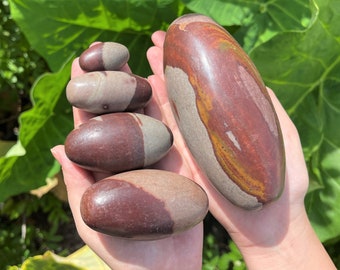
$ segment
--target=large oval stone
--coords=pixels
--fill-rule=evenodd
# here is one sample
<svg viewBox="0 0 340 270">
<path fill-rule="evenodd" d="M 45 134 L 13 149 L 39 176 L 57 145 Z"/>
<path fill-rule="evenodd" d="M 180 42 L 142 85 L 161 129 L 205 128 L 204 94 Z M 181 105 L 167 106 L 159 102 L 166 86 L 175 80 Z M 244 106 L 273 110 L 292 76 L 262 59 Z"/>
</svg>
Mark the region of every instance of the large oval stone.
<svg viewBox="0 0 340 270">
<path fill-rule="evenodd" d="M 247 55 L 228 32 L 208 17 L 202 15 L 190 14 L 173 21 L 167 32 L 164 47 L 164 66 L 167 88 L 175 117 L 188 146 L 200 166 L 217 189 L 228 199 L 238 206 L 248 209 L 260 208 L 264 204 L 272 201 L 278 198 L 283 190 L 285 175 L 285 156 L 282 135 L 278 119 L 265 86 L 255 66 Z"/>
<path fill-rule="evenodd" d="M 134 113 L 115 113 L 95 117 L 84 123 L 70 133 L 67 137 L 65 143 L 65 152 L 69 159 L 81 167 L 95 171 L 105 171 L 115 173 L 144 167 L 152 164 L 164 157 L 171 147 L 173 140 L 172 132 L 160 121 L 145 115 Z"/>
<path fill-rule="evenodd" d="M 94 71 L 115 70 L 119 70 L 126 64 L 129 59 L 129 52 L 127 48 L 123 45 L 119 43 L 111 42 L 102 42 L 92 46 L 86 50 L 80 55 L 79 60 L 79 64 L 82 69 L 86 71 Z"/>
<path fill-rule="evenodd" d="M 82 218 L 87 225 L 93 229 L 103 233 L 115 236 L 130 238 L 137 240 L 151 240 L 163 238 L 176 233 L 182 232 L 194 226 L 203 220 L 208 210 L 208 200 L 206 195 L 202 188 L 192 181 L 183 176 L 173 173 L 165 171 L 144 169 L 144 170 L 131 171 L 115 175 L 99 181 L 87 189 L 82 198 L 80 207 Z"/>
<path fill-rule="evenodd" d="M 149 101 L 152 95 L 152 90 L 150 85 L 147 80 L 139 76 L 119 71 L 100 71 L 96 72 L 91 72 L 72 78 L 69 82 L 66 89 L 67 100 L 74 106 L 86 111 L 97 114 L 101 114 L 113 112 L 134 111 L 143 108 Z"/>
</svg>

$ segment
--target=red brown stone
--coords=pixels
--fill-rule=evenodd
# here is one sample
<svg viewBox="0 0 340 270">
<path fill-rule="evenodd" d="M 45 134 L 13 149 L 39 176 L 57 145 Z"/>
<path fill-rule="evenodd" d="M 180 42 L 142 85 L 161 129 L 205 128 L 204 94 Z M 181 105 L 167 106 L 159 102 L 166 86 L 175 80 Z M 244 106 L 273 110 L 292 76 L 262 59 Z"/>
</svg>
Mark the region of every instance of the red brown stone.
<svg viewBox="0 0 340 270">
<path fill-rule="evenodd" d="M 183 176 L 170 172 L 158 170 L 149 170 L 145 169 L 126 172 L 109 177 L 102 180 L 89 187 L 82 197 L 80 209 L 83 220 L 88 226 L 97 231 L 114 236 L 129 238 L 136 240 L 151 240 L 163 238 L 186 230 L 194 226 L 203 220 L 208 210 L 208 200 L 204 191 L 197 184 Z"/>
<path fill-rule="evenodd" d="M 104 171 L 116 173 L 129 170 L 141 168 L 152 164 L 164 157 L 171 147 L 173 140 L 172 133 L 162 122 L 150 117 L 141 114 L 131 113 L 115 113 L 95 117 L 84 123 L 70 133 L 67 137 L 65 143 L 65 152 L 69 159 L 81 167 L 96 171 Z"/>
<path fill-rule="evenodd" d="M 187 143 L 198 163 L 218 190 L 227 198 L 237 205 L 247 209 L 259 208 L 264 204 L 277 199 L 280 195 L 284 186 L 285 170 L 285 156 L 281 131 L 277 116 L 265 86 L 256 68 L 248 56 L 234 39 L 225 29 L 209 18 L 202 15 L 191 14 L 182 17 L 173 22 L 167 32 L 164 47 L 164 62 L 165 76 L 170 99 L 176 119 Z"/>
</svg>

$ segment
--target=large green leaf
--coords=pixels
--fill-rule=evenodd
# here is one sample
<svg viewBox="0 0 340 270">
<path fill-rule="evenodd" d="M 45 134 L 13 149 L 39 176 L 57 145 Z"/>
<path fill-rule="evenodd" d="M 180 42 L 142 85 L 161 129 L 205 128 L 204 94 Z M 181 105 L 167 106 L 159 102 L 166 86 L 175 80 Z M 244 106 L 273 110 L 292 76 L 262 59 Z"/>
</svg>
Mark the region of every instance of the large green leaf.
<svg viewBox="0 0 340 270">
<path fill-rule="evenodd" d="M 32 109 L 23 113 L 20 118 L 20 141 L 15 147 L 15 151 L 11 151 L 5 156 L 0 159 L 0 201 L 4 200 L 10 196 L 36 188 L 45 184 L 46 178 L 55 171 L 56 163 L 49 150 L 53 145 L 63 143 L 67 134 L 72 128 L 71 113 L 71 109 L 67 102 L 64 92 L 64 88 L 69 78 L 71 61 L 70 61 L 57 73 L 44 75 L 37 81 L 32 90 L 32 100 L 34 104 Z"/>
<path fill-rule="evenodd" d="M 214 1 L 196 0 L 183 0 L 191 10 L 208 15 L 224 26 L 231 26 L 235 25 L 242 26 L 234 35 L 246 51 L 250 51 L 254 47 L 268 40 L 278 33 L 294 30 L 303 30 L 309 25 L 312 15 L 309 0 L 294 0 L 290 1 L 284 0 L 263 1 L 233 0 L 218 0 Z"/>
<path fill-rule="evenodd" d="M 145 35 L 149 37 L 153 30 L 157 30 L 161 28 L 164 22 L 173 20 L 178 14 L 178 6 L 177 1 L 171 0 L 146 0 L 142 1 L 136 0 L 119 1 L 105 0 L 92 0 L 83 2 L 79 1 L 62 0 L 58 1 L 40 0 L 11 0 L 11 12 L 16 21 L 27 36 L 32 47 L 44 57 L 53 71 L 58 70 L 65 60 L 71 55 L 86 47 L 95 40 L 99 40 L 103 41 L 108 40 L 129 44 L 135 41 L 135 36 Z M 146 40 L 137 40 L 139 45 L 139 50 L 144 50 L 143 44 Z M 124 33 L 123 35 L 116 33 Z"/>
<path fill-rule="evenodd" d="M 269 41 L 255 49 L 251 55 L 259 69 L 266 83 L 274 89 L 298 128 L 301 138 L 306 159 L 310 168 L 311 184 L 311 189 L 306 199 L 306 204 L 309 216 L 320 238 L 324 241 L 340 235 L 340 183 L 340 128 L 339 124 L 340 114 L 340 30 L 339 26 L 340 16 L 340 0 L 316 0 L 317 7 L 315 19 L 307 30 L 300 32 L 291 32 L 279 34 Z"/>
<path fill-rule="evenodd" d="M 59 256 L 50 251 L 45 252 L 43 255 L 39 255 L 29 258 L 25 260 L 20 268 L 16 266 L 9 267 L 9 270 L 42 270 L 40 269 L 49 270 L 107 270 L 111 269 L 87 246 L 83 246 L 83 247 L 66 257 Z"/>
</svg>

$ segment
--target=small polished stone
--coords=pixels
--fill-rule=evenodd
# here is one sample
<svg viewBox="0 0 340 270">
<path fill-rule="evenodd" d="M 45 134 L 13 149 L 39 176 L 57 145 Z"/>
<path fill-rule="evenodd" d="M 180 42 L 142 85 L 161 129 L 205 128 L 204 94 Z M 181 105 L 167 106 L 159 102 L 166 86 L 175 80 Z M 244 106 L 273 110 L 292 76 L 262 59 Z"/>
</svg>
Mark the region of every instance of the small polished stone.
<svg viewBox="0 0 340 270">
<path fill-rule="evenodd" d="M 160 121 L 146 115 L 134 113 L 113 113 L 95 117 L 82 124 L 71 132 L 67 137 L 65 143 L 65 151 L 68 158 L 79 166 L 94 171 L 103 171 L 115 173 L 146 167 L 158 161 L 166 155 L 172 146 L 173 140 L 172 133 L 168 127 Z"/>
<path fill-rule="evenodd" d="M 89 72 L 73 78 L 70 80 L 66 88 L 66 95 L 69 102 L 74 106 L 83 110 L 96 114 L 101 114 L 114 112 L 133 111 L 138 110 L 147 105 L 152 95 L 152 88 L 146 79 L 133 74 L 129 74 L 121 71 L 99 71 L 97 72 Z"/>
<path fill-rule="evenodd" d="M 171 172 L 158 170 L 143 169 L 123 173 L 112 176 L 99 181 L 88 188 L 82 197 L 81 202 L 80 209 L 83 220 L 88 226 L 97 231 L 114 236 L 129 238 L 136 240 L 152 240 L 164 238 L 174 234 L 179 233 L 191 228 L 203 220 L 208 210 L 208 198 L 202 188 L 188 178 Z"/>
<path fill-rule="evenodd" d="M 102 42 L 92 46 L 86 50 L 80 55 L 79 60 L 79 64 L 82 69 L 86 71 L 90 71 L 119 70 L 128 62 L 129 58 L 129 52 L 127 48 L 123 45 L 119 43 L 111 42 Z"/>
</svg>

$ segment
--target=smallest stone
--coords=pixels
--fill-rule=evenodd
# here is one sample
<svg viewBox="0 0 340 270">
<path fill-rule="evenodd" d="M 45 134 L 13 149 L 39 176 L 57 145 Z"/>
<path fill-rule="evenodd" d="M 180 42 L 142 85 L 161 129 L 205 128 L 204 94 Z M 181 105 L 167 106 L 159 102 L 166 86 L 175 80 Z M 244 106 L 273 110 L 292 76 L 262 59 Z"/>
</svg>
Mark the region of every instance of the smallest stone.
<svg viewBox="0 0 340 270">
<path fill-rule="evenodd" d="M 111 71 L 119 70 L 126 64 L 129 59 L 129 52 L 127 48 L 123 45 L 119 43 L 111 42 L 103 42 L 94 45 L 87 49 L 80 55 L 79 62 L 81 68 L 86 71 L 98 71 L 113 70 Z"/>
</svg>

